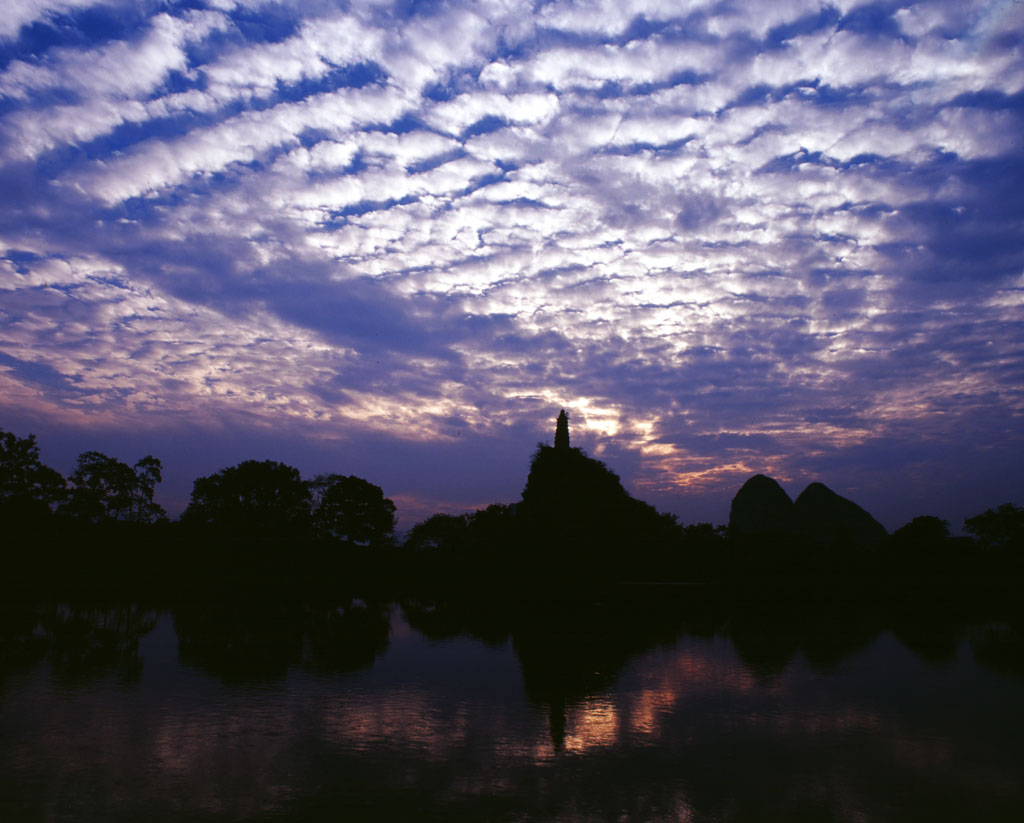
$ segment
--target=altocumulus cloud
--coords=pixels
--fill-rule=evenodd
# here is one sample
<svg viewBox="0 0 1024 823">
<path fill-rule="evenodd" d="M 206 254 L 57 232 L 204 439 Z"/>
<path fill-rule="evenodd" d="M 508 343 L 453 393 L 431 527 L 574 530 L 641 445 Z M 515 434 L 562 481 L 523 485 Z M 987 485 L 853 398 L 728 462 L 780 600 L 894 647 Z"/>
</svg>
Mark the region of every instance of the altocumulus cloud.
<svg viewBox="0 0 1024 823">
<path fill-rule="evenodd" d="M 953 520 L 1023 494 L 1024 4 L 1009 2 L 563 2 L 151 2 L 19 0 L 0 23 L 0 396 L 8 429 L 78 433 L 77 450 L 106 444 L 116 452 L 119 432 L 133 432 L 171 465 L 171 507 L 187 498 L 187 480 L 263 451 L 304 468 L 363 474 L 400 500 L 408 523 L 433 508 L 459 509 L 517 497 L 529 452 L 561 405 L 572 410 L 575 439 L 619 470 L 635 493 L 688 519 L 724 519 L 730 494 L 748 473 L 771 472 L 793 491 L 818 478 L 869 506 L 892 528 L 929 509 Z M 66 471 L 72 452 L 53 458 Z"/>
</svg>

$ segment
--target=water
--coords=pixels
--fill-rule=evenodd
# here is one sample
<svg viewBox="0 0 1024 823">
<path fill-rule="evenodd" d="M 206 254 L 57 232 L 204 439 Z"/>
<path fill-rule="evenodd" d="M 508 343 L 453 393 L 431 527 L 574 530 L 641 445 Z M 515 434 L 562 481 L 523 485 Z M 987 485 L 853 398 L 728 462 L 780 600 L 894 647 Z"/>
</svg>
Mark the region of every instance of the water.
<svg viewBox="0 0 1024 823">
<path fill-rule="evenodd" d="M 4 606 L 0 670 L 0 819 L 7 821 L 229 820 L 704 821 L 1016 821 L 1024 819 L 1024 648 L 1016 628 L 990 618 L 948 620 L 908 613 L 894 617 L 836 608 L 808 619 L 722 609 L 690 613 L 644 603 L 493 606 L 345 602 L 338 604 L 182 604 L 166 611 L 140 607 Z"/>
</svg>

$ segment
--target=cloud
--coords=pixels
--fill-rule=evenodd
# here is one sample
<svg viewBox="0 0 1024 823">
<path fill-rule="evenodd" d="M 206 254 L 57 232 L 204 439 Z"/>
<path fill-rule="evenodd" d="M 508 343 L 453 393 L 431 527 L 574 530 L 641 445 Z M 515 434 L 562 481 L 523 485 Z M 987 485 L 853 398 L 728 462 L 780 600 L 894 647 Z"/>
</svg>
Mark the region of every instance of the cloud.
<svg viewBox="0 0 1024 823">
<path fill-rule="evenodd" d="M 0 38 L 11 38 L 16 37 L 22 28 L 38 21 L 42 21 L 59 14 L 94 5 L 94 0 L 13 0 L 5 9 L 5 13 L 0 20 Z"/>
<path fill-rule="evenodd" d="M 61 48 L 51 50 L 40 58 L 17 60 L 9 64 L 0 77 L 0 97 L 28 103 L 25 107 L 11 116 L 4 125 L 9 146 L 8 157 L 31 159 L 66 142 L 86 142 L 108 133 L 123 123 L 149 120 L 155 116 L 154 106 L 147 105 L 146 97 L 161 86 L 171 72 L 184 72 L 188 66 L 186 46 L 227 25 L 222 15 L 208 12 L 189 12 L 182 19 L 159 13 L 152 19 L 143 35 L 133 42 L 117 40 L 92 50 Z M 42 107 L 33 102 L 41 96 L 45 100 L 71 99 L 73 103 Z"/>
<path fill-rule="evenodd" d="M 261 7 L 224 3 L 199 11 L 153 8 L 107 36 L 33 49 L 13 31 L 0 80 L 0 132 L 5 183 L 0 214 L 1 370 L 11 413 L 152 425 L 178 417 L 289 429 L 292 438 L 390 437 L 389 456 L 431 440 L 450 445 L 469 433 L 508 455 L 503 429 L 544 434 L 552 408 L 570 407 L 578 441 L 620 462 L 626 481 L 676 511 L 698 512 L 686 494 L 722 503 L 747 472 L 842 473 L 855 486 L 891 470 L 950 460 L 951 442 L 988 462 L 993 439 L 1020 455 L 1021 396 L 1005 387 L 1020 383 L 1024 204 L 1020 175 L 1024 17 L 1014 4 L 918 3 L 892 10 L 872 4 L 760 3 L 740 13 L 718 3 L 556 3 L 533 11 L 496 1 L 415 7 L 382 3 Z M 409 500 L 450 499 L 452 505 L 482 503 L 449 475 L 435 490 L 424 467 L 400 492 Z M 18 19 L 43 22 L 70 7 L 22 4 Z M 882 448 L 910 432 L 918 432 L 919 451 Z"/>
</svg>

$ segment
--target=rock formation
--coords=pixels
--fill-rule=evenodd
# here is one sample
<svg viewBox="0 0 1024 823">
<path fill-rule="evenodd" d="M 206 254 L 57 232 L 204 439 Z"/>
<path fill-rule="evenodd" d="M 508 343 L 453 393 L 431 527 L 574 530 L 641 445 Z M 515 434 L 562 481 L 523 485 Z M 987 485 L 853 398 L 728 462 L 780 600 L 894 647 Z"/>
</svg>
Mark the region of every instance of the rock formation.
<svg viewBox="0 0 1024 823">
<path fill-rule="evenodd" d="M 885 528 L 859 505 L 837 494 L 820 482 L 811 483 L 799 496 L 794 504 L 775 479 L 759 474 L 746 481 L 733 499 L 730 513 L 729 532 L 732 538 L 763 540 L 790 540 L 809 546 L 833 549 L 864 549 L 877 544 L 888 536 Z"/>
<path fill-rule="evenodd" d="M 762 474 L 757 474 L 746 481 L 734 497 L 731 505 L 729 521 L 729 533 L 732 538 L 774 538 L 792 535 L 795 531 L 794 504 L 787 494 L 775 480 Z"/>
<path fill-rule="evenodd" d="M 861 549 L 868 548 L 879 543 L 887 537 L 887 530 L 865 510 L 855 503 L 837 494 L 820 482 L 810 484 L 798 497 L 794 505 L 794 511 L 799 535 L 812 543 L 823 547 Z"/>
</svg>

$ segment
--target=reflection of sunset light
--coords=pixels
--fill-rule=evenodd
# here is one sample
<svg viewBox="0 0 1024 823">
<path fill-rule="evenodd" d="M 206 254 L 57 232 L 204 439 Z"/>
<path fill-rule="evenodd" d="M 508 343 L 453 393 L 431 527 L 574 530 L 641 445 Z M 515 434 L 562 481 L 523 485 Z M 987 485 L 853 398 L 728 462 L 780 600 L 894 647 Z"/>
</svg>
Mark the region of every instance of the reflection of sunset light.
<svg viewBox="0 0 1024 823">
<path fill-rule="evenodd" d="M 677 696 L 671 689 L 645 689 L 635 698 L 630 707 L 630 731 L 635 734 L 653 735 L 660 729 L 662 717 L 673 709 Z"/>
<path fill-rule="evenodd" d="M 664 659 L 666 664 L 649 670 L 651 685 L 628 697 L 628 729 L 631 735 L 643 738 L 655 738 L 660 734 L 665 720 L 673 715 L 687 698 L 705 692 L 745 694 L 758 688 L 756 681 L 746 669 L 724 661 L 714 654 L 701 653 L 692 648 L 677 650 Z"/>
<path fill-rule="evenodd" d="M 453 747 L 465 738 L 468 730 L 468 719 L 463 715 L 454 719 L 442 717 L 430 703 L 426 695 L 407 689 L 400 694 L 393 694 L 381 699 L 368 697 L 356 701 L 348 700 L 327 707 L 321 721 L 325 737 L 362 749 L 383 744 L 393 748 L 410 748 L 433 760 L 442 760 L 448 757 Z"/>
<path fill-rule="evenodd" d="M 564 741 L 564 750 L 576 753 L 582 753 L 592 749 L 608 747 L 614 744 L 617 738 L 619 726 L 618 708 L 607 695 L 588 699 L 583 705 L 572 712 L 569 721 L 569 728 Z"/>
</svg>

